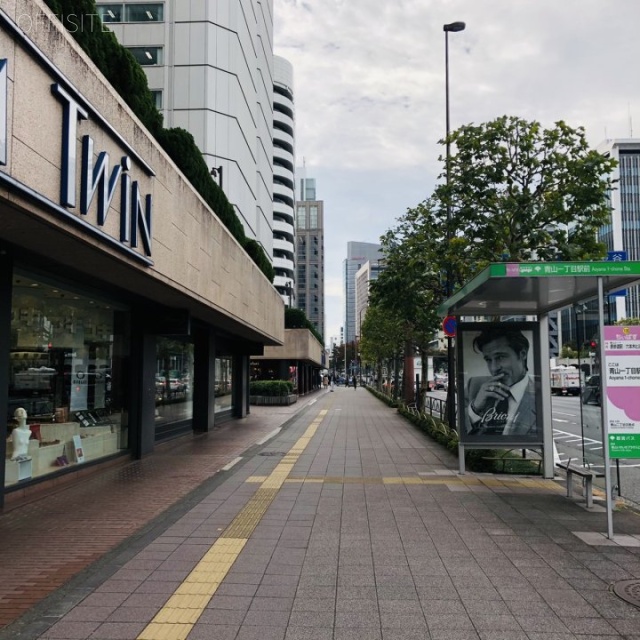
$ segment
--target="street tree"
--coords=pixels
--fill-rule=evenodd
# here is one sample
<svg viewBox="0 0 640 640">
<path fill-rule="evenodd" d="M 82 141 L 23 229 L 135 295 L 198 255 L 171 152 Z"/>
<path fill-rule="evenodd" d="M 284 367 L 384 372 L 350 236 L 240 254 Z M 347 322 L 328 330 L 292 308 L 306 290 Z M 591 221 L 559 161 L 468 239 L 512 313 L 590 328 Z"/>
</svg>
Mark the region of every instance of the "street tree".
<svg viewBox="0 0 640 640">
<path fill-rule="evenodd" d="M 421 378 L 423 383 L 427 383 L 427 348 L 437 330 L 440 320 L 435 310 L 445 294 L 445 271 L 440 259 L 445 231 L 441 214 L 435 201 L 428 200 L 409 210 L 398 221 L 397 226 L 381 237 L 382 250 L 385 257 L 384 268 L 371 288 L 371 298 L 374 304 L 396 317 L 402 319 L 401 333 L 405 343 L 405 359 L 413 358 L 416 348 L 422 357 L 423 367 Z M 409 399 L 409 384 L 404 389 Z"/>
<path fill-rule="evenodd" d="M 453 151 L 449 163 L 449 180 L 436 188 L 435 195 L 445 209 L 450 206 L 450 236 L 455 239 L 450 249 L 470 263 L 475 271 L 494 261 L 505 260 L 516 262 L 530 260 L 585 260 L 603 257 L 606 248 L 596 240 L 596 231 L 609 221 L 610 209 L 608 197 L 614 185 L 610 174 L 616 165 L 616 160 L 589 148 L 583 127 L 573 129 L 560 120 L 551 129 L 544 129 L 539 122 L 531 122 L 515 117 L 502 116 L 490 122 L 478 125 L 464 125 L 449 135 Z"/>
<path fill-rule="evenodd" d="M 402 351 L 403 346 L 402 325 L 402 320 L 393 313 L 378 305 L 372 304 L 367 309 L 361 328 L 362 335 L 359 347 L 363 360 L 374 364 L 376 371 L 377 386 L 379 390 L 382 383 L 382 367 L 386 363 L 389 371 L 391 362 L 395 360 Z"/>
</svg>

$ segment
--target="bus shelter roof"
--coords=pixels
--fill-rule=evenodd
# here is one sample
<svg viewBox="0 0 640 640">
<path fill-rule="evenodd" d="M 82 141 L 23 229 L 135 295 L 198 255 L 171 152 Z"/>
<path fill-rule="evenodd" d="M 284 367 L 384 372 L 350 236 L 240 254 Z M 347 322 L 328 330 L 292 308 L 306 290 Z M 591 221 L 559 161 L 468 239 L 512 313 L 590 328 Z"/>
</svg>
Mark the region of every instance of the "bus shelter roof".
<svg viewBox="0 0 640 640">
<path fill-rule="evenodd" d="M 598 296 L 598 278 L 603 277 L 604 292 L 615 292 L 640 281 L 640 261 L 586 261 L 582 262 L 545 262 L 495 263 L 491 264 L 437 308 L 440 315 L 468 316 L 507 315 L 540 315 Z"/>
</svg>

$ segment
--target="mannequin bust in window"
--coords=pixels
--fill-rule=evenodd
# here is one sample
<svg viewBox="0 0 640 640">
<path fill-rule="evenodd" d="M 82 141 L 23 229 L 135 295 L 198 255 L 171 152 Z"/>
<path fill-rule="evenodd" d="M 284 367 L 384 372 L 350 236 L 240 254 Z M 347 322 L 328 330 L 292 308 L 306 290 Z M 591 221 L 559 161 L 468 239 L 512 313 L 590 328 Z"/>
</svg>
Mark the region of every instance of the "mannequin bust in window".
<svg viewBox="0 0 640 640">
<path fill-rule="evenodd" d="M 19 408 L 15 410 L 14 415 L 17 425 L 11 433 L 13 449 L 11 459 L 12 460 L 22 460 L 29 459 L 28 455 L 28 450 L 29 440 L 31 436 L 31 431 L 27 425 L 27 411 L 23 408 Z"/>
</svg>

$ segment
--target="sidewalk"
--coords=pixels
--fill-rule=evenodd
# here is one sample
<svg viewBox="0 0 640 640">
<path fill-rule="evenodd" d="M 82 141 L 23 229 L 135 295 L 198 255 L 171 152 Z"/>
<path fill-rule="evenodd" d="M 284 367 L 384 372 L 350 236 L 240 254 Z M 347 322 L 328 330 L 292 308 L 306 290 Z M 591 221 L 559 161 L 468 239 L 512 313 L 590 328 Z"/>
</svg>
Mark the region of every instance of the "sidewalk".
<svg viewBox="0 0 640 640">
<path fill-rule="evenodd" d="M 457 459 L 363 389 L 337 388 L 335 393 L 317 393 L 305 410 L 290 416 L 285 428 L 263 446 L 250 446 L 275 428 L 276 419 L 244 443 L 245 455 L 230 470 L 211 475 L 223 462 L 219 449 L 226 435 L 217 432 L 135 464 L 109 478 L 66 490 L 50 499 L 18 509 L 1 518 L 0 568 L 14 583 L 12 602 L 25 596 L 24 616 L 0 633 L 0 638 L 23 639 L 264 640 L 507 640 L 640 640 L 640 609 L 613 594 L 609 585 L 630 579 L 626 595 L 640 591 L 640 517 L 630 509 L 614 513 L 615 541 L 606 539 L 606 513 L 565 498 L 563 485 L 552 480 L 457 473 Z M 32 597 L 34 588 L 46 596 L 39 579 L 62 583 L 74 573 L 79 574 L 38 605 Z M 239 443 L 223 453 L 233 460 L 244 446 Z M 178 502 L 169 508 L 165 494 L 175 493 Z M 88 520 L 91 513 L 102 510 L 102 519 Z M 238 433 L 233 423 L 228 437 Z M 220 444 L 208 446 L 218 435 Z"/>
<path fill-rule="evenodd" d="M 159 446 L 153 455 L 138 461 L 130 461 L 90 477 L 84 483 L 61 485 L 60 490 L 15 508 L 10 500 L 0 518 L 0 629 L 12 622 L 73 577 L 126 540 L 136 539 L 157 518 L 161 527 L 163 511 L 186 499 L 195 488 L 216 478 L 216 474 L 258 441 L 277 429 L 319 396 L 319 392 L 301 398 L 289 407 L 251 407 L 251 414 L 244 419 L 225 423 L 208 434 L 183 438 Z"/>
</svg>

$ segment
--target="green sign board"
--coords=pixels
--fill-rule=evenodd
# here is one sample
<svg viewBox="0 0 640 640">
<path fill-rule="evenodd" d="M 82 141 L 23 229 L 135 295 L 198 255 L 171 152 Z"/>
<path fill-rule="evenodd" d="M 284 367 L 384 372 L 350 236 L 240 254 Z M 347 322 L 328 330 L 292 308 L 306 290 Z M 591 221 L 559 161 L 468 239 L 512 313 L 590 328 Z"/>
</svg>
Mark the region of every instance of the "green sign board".
<svg viewBox="0 0 640 640">
<path fill-rule="evenodd" d="M 491 264 L 489 274 L 493 277 L 535 277 L 582 276 L 640 276 L 640 261 L 630 261 L 618 262 L 608 261 L 606 262 L 559 262 L 537 263 L 509 263 Z"/>
<path fill-rule="evenodd" d="M 640 434 L 626 434 L 622 435 L 618 434 L 609 434 L 609 453 L 611 458 L 620 458 L 627 459 L 640 458 Z"/>
</svg>

